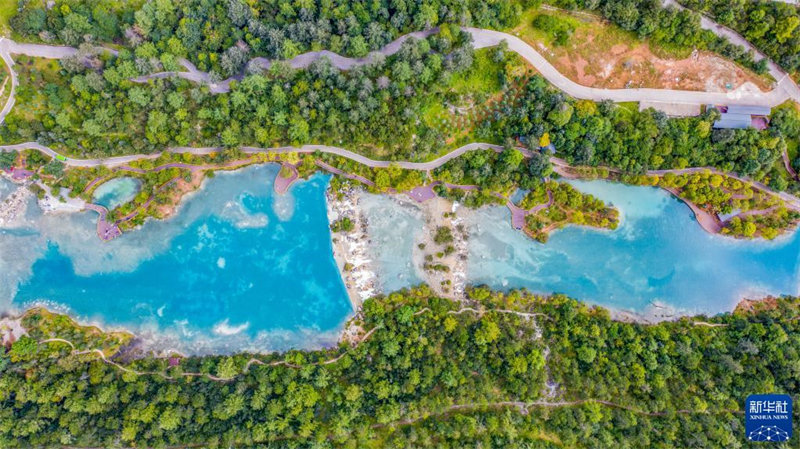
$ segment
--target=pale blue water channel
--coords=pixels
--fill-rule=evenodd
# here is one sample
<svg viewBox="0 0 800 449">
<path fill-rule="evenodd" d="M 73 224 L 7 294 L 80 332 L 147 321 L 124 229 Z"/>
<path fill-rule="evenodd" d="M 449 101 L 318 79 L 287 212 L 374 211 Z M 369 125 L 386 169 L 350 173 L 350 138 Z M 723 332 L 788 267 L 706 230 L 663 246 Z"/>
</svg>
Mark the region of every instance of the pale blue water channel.
<svg viewBox="0 0 800 449">
<path fill-rule="evenodd" d="M 510 213 L 504 208 L 482 209 L 470 215 L 468 222 L 472 231 L 467 278 L 474 283 L 482 283 L 501 289 L 524 287 L 534 292 L 549 293 L 556 292 L 612 308 L 643 312 L 652 304 L 664 305 L 681 313 L 701 313 L 714 314 L 732 310 L 742 297 L 761 298 L 766 295 L 800 294 L 800 232 L 770 241 L 746 241 L 708 234 L 697 224 L 690 208 L 658 188 L 630 186 L 602 181 L 572 181 L 575 187 L 613 204 L 621 210 L 622 223 L 615 231 L 599 230 L 581 227 L 567 227 L 553 233 L 546 244 L 535 243 L 507 225 Z"/>
<path fill-rule="evenodd" d="M 333 259 L 325 203 L 326 176 L 318 175 L 295 185 L 287 196 L 277 196 L 272 189 L 276 167 L 258 167 L 216 176 L 202 190 L 187 199 L 174 218 L 148 224 L 109 243 L 101 243 L 94 234 L 95 213 L 43 215 L 37 207 L 29 207 L 25 225 L 0 231 L 0 311 L 43 303 L 88 321 L 129 328 L 142 335 L 157 338 L 160 345 L 194 353 L 317 347 L 334 343 L 342 326 L 353 311 Z M 508 209 L 497 206 L 467 213 L 470 235 L 467 281 L 504 289 L 524 287 L 542 293 L 561 292 L 599 305 L 641 312 L 654 301 L 687 313 L 717 313 L 731 310 L 740 297 L 799 293 L 800 239 L 797 233 L 772 241 L 741 241 L 705 234 L 686 206 L 659 189 L 590 181 L 573 185 L 619 207 L 624 221 L 615 232 L 572 227 L 555 232 L 547 244 L 536 243 L 510 227 Z M 421 275 L 410 260 L 422 223 L 419 211 L 386 197 L 370 196 L 361 204 L 369 221 L 371 256 L 379 273 L 379 286 L 388 291 L 419 283 Z M 0 194 L 10 190 L 1 184 Z"/>
</svg>

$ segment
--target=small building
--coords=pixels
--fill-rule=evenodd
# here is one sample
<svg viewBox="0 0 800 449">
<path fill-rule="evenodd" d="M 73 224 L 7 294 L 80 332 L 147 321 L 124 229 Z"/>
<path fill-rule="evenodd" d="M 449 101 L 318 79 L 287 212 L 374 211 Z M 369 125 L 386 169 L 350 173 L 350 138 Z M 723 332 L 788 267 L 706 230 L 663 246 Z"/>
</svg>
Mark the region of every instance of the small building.
<svg viewBox="0 0 800 449">
<path fill-rule="evenodd" d="M 742 114 L 734 114 L 722 113 L 721 118 L 713 123 L 713 128 L 734 129 L 745 129 L 750 127 L 752 119 L 750 115 Z"/>
<path fill-rule="evenodd" d="M 709 108 L 716 108 L 720 113 L 720 119 L 714 122 L 713 128 L 722 129 L 744 129 L 749 128 L 762 129 L 766 129 L 768 122 L 768 117 L 771 112 L 770 108 L 761 106 L 742 105 L 718 106 L 709 105 Z"/>
</svg>

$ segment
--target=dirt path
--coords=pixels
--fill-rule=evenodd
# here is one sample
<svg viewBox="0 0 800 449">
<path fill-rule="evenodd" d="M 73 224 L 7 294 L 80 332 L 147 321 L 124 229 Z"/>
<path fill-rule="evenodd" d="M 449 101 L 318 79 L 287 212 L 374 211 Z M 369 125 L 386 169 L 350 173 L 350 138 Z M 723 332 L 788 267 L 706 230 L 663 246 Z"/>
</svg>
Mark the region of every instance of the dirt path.
<svg viewBox="0 0 800 449">
<path fill-rule="evenodd" d="M 593 88 L 576 83 L 562 74 L 534 48 L 519 38 L 510 34 L 498 31 L 467 27 L 461 28 L 472 36 L 474 49 L 493 47 L 506 40 L 509 49 L 517 53 L 551 83 L 574 98 L 597 101 L 610 100 L 616 102 L 639 102 L 644 101 L 657 103 L 702 105 L 707 104 L 742 104 L 774 107 L 792 98 L 800 103 L 800 91 L 790 78 L 777 76 L 778 83 L 775 89 L 766 93 L 758 91 L 738 90 L 731 92 L 712 92 L 645 88 L 617 89 Z M 286 62 L 294 68 L 305 68 L 320 58 L 327 58 L 333 66 L 341 70 L 347 70 L 374 62 L 374 54 L 389 56 L 397 52 L 404 41 L 410 38 L 420 38 L 435 34 L 438 30 L 434 29 L 404 35 L 380 50 L 364 58 L 353 58 L 345 57 L 329 51 L 311 52 L 302 54 Z M 131 81 L 142 83 L 155 79 L 176 76 L 192 81 L 208 84 L 212 93 L 221 93 L 230 92 L 230 82 L 243 78 L 241 74 L 219 82 L 212 82 L 207 74 L 196 70 L 185 72 L 163 72 L 135 78 Z M 273 62 L 265 58 L 255 58 L 249 62 L 248 66 L 270 67 Z"/>
<path fill-rule="evenodd" d="M 767 93 L 742 90 L 726 93 L 644 88 L 616 89 L 593 88 L 581 85 L 569 79 L 561 73 L 536 50 L 518 37 L 503 32 L 464 26 L 463 30 L 472 36 L 472 46 L 476 49 L 496 46 L 505 40 L 509 48 L 529 63 L 553 85 L 575 98 L 597 101 L 610 100 L 616 102 L 649 102 L 698 105 L 711 104 L 742 104 L 774 107 L 789 99 L 800 102 L 800 90 L 793 80 L 775 64 L 770 62 L 770 72 L 777 81 L 776 88 Z M 376 53 L 387 56 L 397 53 L 404 41 L 413 38 L 423 38 L 439 32 L 434 28 L 404 35 L 378 51 L 359 59 L 345 57 L 329 51 L 310 52 L 302 54 L 288 61 L 289 65 L 296 68 L 305 68 L 318 59 L 326 58 L 338 69 L 345 70 L 372 63 Z M 78 49 L 67 47 L 19 43 L 6 38 L 0 38 L 0 56 L 9 66 L 12 78 L 12 96 L 0 113 L 1 122 L 14 104 L 14 90 L 17 85 L 17 76 L 13 69 L 13 60 L 9 54 L 23 54 L 34 57 L 58 59 L 74 55 Z M 215 83 L 209 74 L 198 70 L 186 60 L 181 60 L 187 72 L 164 72 L 133 78 L 133 82 L 143 83 L 153 79 L 177 76 L 195 82 L 208 84 L 212 93 L 222 93 L 230 91 L 230 82 L 239 79 L 242 75 Z M 738 35 L 712 22 L 708 24 L 709 19 L 704 17 L 706 28 L 738 44 L 751 48 L 755 48 Z M 255 58 L 247 64 L 269 68 L 273 61 L 263 58 Z M 673 0 L 665 0 L 667 4 L 677 5 Z M 110 49 L 100 49 L 101 51 L 116 52 Z"/>
<path fill-rule="evenodd" d="M 306 145 L 299 147 L 278 147 L 272 148 L 250 147 L 242 147 L 242 151 L 248 154 L 269 153 L 313 153 L 317 151 L 346 158 L 373 168 L 384 168 L 394 164 L 403 169 L 427 171 L 436 169 L 449 161 L 470 151 L 486 149 L 502 151 L 503 146 L 478 142 L 474 142 L 457 148 L 438 158 L 427 162 L 393 161 L 374 160 L 343 148 L 326 145 Z M 648 170 L 647 175 L 663 175 L 669 173 L 677 175 L 708 172 L 736 179 L 784 202 L 788 208 L 800 211 L 800 199 L 786 192 L 775 192 L 763 183 L 732 173 L 728 173 L 712 167 L 695 167 L 682 169 Z M 81 167 L 94 167 L 98 166 L 119 167 L 126 169 L 124 165 L 139 159 L 156 159 L 164 152 L 148 155 L 134 155 L 97 159 L 82 159 L 68 158 L 63 162 L 67 165 Z M 27 142 L 19 144 L 0 146 L 0 151 L 18 151 L 26 149 L 35 149 L 51 157 L 58 155 L 55 150 L 35 142 Z M 205 155 L 219 151 L 219 147 L 170 147 L 165 152 L 188 153 L 195 155 Z M 316 165 L 326 170 L 361 182 L 369 186 L 375 186 L 372 181 L 359 175 L 347 173 L 321 161 L 315 161 Z M 569 171 L 575 168 L 563 160 L 556 157 L 550 158 L 556 172 L 565 177 L 574 177 Z M 173 163 L 158 167 L 153 170 L 175 167 L 195 169 L 211 169 L 221 167 L 216 165 L 194 166 L 190 164 Z M 713 221 L 690 205 L 702 225 L 709 230 L 716 228 Z M 250 163 L 247 159 L 223 164 L 224 168 L 231 168 Z M 419 200 L 429 195 L 423 190 L 419 190 L 412 198 Z M 476 186 L 462 186 L 446 184 L 449 188 L 472 189 Z M 519 149 L 525 157 L 531 157 L 531 152 L 525 149 Z M 621 173 L 618 169 L 604 167 L 612 173 Z"/>
<path fill-rule="evenodd" d="M 351 347 L 346 351 L 333 358 L 321 361 L 303 365 L 293 364 L 284 360 L 269 362 L 264 362 L 255 358 L 251 358 L 245 365 L 241 374 L 231 377 L 219 377 L 208 373 L 186 372 L 180 373 L 180 376 L 187 377 L 205 377 L 210 380 L 220 382 L 228 382 L 233 380 L 240 375 L 246 374 L 252 365 L 273 366 L 285 366 L 296 369 L 300 369 L 310 365 L 329 365 L 337 362 L 360 344 L 368 340 L 377 330 L 383 327 L 379 325 L 369 331 L 357 340 L 356 345 Z M 129 368 L 109 359 L 101 349 L 89 349 L 77 351 L 75 346 L 71 341 L 60 338 L 48 338 L 38 342 L 39 344 L 50 343 L 62 343 L 70 346 L 72 355 L 78 355 L 95 354 L 105 363 L 128 373 L 134 374 L 138 376 L 147 375 L 156 375 L 164 378 L 168 380 L 176 380 L 177 378 L 158 371 L 139 371 Z"/>
<path fill-rule="evenodd" d="M 393 164 L 405 169 L 426 171 L 433 170 L 470 151 L 489 149 L 501 152 L 503 146 L 480 142 L 474 142 L 459 147 L 436 159 L 426 162 L 392 161 L 375 160 L 343 148 L 326 145 L 305 145 L 298 147 L 276 147 L 272 148 L 250 147 L 242 147 L 242 151 L 248 154 L 269 153 L 313 153 L 317 151 L 343 157 L 373 168 L 385 168 Z M 140 159 L 156 159 L 165 152 L 178 153 L 188 153 L 196 155 L 206 155 L 222 149 L 218 147 L 171 147 L 160 153 L 144 155 L 140 154 L 96 159 L 84 159 L 66 158 L 64 164 L 76 167 L 118 167 Z M 648 170 L 645 174 L 652 175 L 701 173 L 705 171 L 733 178 L 786 202 L 790 208 L 800 211 L 800 199 L 785 192 L 775 192 L 764 184 L 734 173 L 728 173 L 713 167 L 692 167 L 692 168 L 657 170 Z M 12 145 L 0 145 L 0 151 L 18 151 L 28 149 L 37 150 L 53 158 L 59 154 L 51 148 L 36 142 L 26 142 Z M 321 161 L 317 161 L 317 165 L 333 173 L 342 174 L 371 186 L 375 183 L 360 176 L 347 173 Z M 566 177 L 571 176 L 564 171 L 575 168 L 563 160 L 552 156 L 550 160 L 559 173 Z M 214 165 L 193 166 L 189 164 L 174 163 L 161 166 L 156 169 L 181 166 L 185 168 L 204 169 L 220 168 Z M 224 167 L 231 168 L 244 161 L 234 161 Z M 531 156 L 530 150 L 519 149 L 527 157 Z M 620 173 L 618 169 L 603 167 L 613 173 Z M 448 184 L 450 188 L 465 187 Z"/>
<path fill-rule="evenodd" d="M 787 150 L 782 151 L 782 159 L 785 167 L 790 176 L 796 179 L 798 179 L 798 175 L 796 171 L 793 169 Z"/>
<path fill-rule="evenodd" d="M 467 412 L 479 410 L 502 408 L 516 409 L 519 413 L 526 415 L 534 408 L 550 408 L 571 407 L 595 403 L 611 408 L 623 409 L 639 415 L 655 417 L 663 417 L 673 413 L 686 415 L 699 414 L 707 415 L 728 413 L 733 414 L 743 414 L 740 410 L 725 409 L 714 411 L 704 411 L 683 409 L 669 412 L 652 412 L 606 400 L 589 398 L 570 401 L 533 401 L 529 402 L 517 401 L 503 401 L 488 403 L 472 403 L 451 405 L 442 411 L 423 415 L 418 417 L 405 419 L 386 424 L 374 424 L 372 428 L 401 427 L 410 425 L 422 420 L 444 416 L 457 412 Z"/>
<path fill-rule="evenodd" d="M 354 345 L 335 357 L 325 360 L 302 365 L 294 364 L 284 360 L 265 362 L 252 357 L 245 365 L 240 375 L 246 374 L 252 365 L 271 366 L 285 366 L 297 369 L 301 369 L 309 365 L 328 365 L 336 363 L 358 346 L 371 338 L 383 326 L 379 324 L 356 340 Z M 77 351 L 75 346 L 71 341 L 60 338 L 48 338 L 38 342 L 39 344 L 50 343 L 62 343 L 70 346 L 72 355 L 95 354 L 104 362 L 121 370 L 138 376 L 147 375 L 157 375 L 169 380 L 177 379 L 164 373 L 155 371 L 138 371 L 124 366 L 106 357 L 105 353 L 99 349 L 89 349 Z M 477 309 L 470 307 L 465 307 L 456 311 L 450 311 L 446 313 L 456 315 L 464 313 L 476 313 L 479 317 L 489 312 L 512 314 L 528 319 L 539 317 L 552 320 L 548 315 L 541 313 L 531 313 L 505 309 Z M 234 380 L 236 376 L 228 378 L 219 377 L 207 373 L 185 372 L 179 375 L 186 377 L 205 377 L 212 381 L 225 382 Z M 416 316 L 432 311 L 425 306 L 414 314 Z"/>
</svg>

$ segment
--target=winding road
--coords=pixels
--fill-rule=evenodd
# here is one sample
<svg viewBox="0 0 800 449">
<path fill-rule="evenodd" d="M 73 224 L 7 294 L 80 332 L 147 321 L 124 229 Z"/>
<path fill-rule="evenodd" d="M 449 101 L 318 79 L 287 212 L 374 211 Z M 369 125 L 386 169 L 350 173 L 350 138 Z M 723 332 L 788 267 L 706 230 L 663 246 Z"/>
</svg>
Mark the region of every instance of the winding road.
<svg viewBox="0 0 800 449">
<path fill-rule="evenodd" d="M 537 51 L 531 46 L 516 36 L 503 32 L 477 28 L 465 27 L 461 28 L 472 36 L 472 46 L 477 49 L 495 46 L 505 41 L 509 48 L 538 70 L 550 83 L 575 98 L 597 101 L 609 100 L 616 102 L 644 102 L 695 105 L 714 104 L 738 104 L 774 107 L 790 99 L 800 102 L 800 89 L 788 75 L 770 60 L 769 71 L 777 81 L 775 88 L 767 93 L 751 89 L 738 89 L 728 93 L 645 88 L 619 89 L 595 88 L 581 85 L 564 76 Z M 301 54 L 286 62 L 293 68 L 305 68 L 321 58 L 327 58 L 337 69 L 346 70 L 372 63 L 380 56 L 389 56 L 399 51 L 405 41 L 414 38 L 423 38 L 439 31 L 435 28 L 404 35 L 364 58 L 348 58 L 326 50 Z M 0 38 L 0 56 L 11 68 L 14 64 L 10 54 L 21 54 L 34 57 L 59 59 L 74 55 L 79 50 L 69 47 L 19 43 L 6 38 Z M 144 83 L 150 80 L 177 76 L 194 82 L 207 84 L 212 93 L 229 92 L 231 80 L 240 79 L 243 75 L 216 82 L 208 73 L 199 70 L 187 60 L 181 58 L 180 62 L 188 71 L 176 72 L 162 72 L 133 78 L 134 82 Z M 756 52 L 757 59 L 765 56 L 738 34 L 703 17 L 703 26 L 721 36 Z M 17 84 L 16 75 L 12 69 L 12 97 L 0 113 L 0 122 L 13 107 L 13 91 Z M 253 67 L 269 68 L 274 61 L 257 56 L 247 64 Z M 664 0 L 666 5 L 681 8 L 674 0 Z M 116 54 L 114 49 L 101 48 L 97 51 L 106 51 Z"/>
<path fill-rule="evenodd" d="M 431 161 L 425 162 L 395 161 L 375 160 L 343 148 L 326 145 L 305 145 L 298 147 L 289 146 L 266 148 L 248 146 L 240 147 L 245 154 L 272 153 L 281 154 L 288 153 L 313 153 L 317 151 L 342 157 L 372 168 L 388 168 L 391 164 L 407 170 L 429 171 L 440 167 L 449 161 L 471 151 L 485 149 L 500 151 L 504 148 L 499 145 L 478 142 L 474 142 L 455 149 Z M 158 158 L 165 153 L 188 153 L 194 155 L 206 155 L 221 151 L 222 147 L 170 147 L 163 152 L 148 154 L 139 154 L 105 158 L 81 159 L 61 156 L 64 164 L 75 167 L 84 167 L 88 168 L 102 166 L 111 168 L 123 166 L 137 160 Z M 662 175 L 669 173 L 677 175 L 708 172 L 733 178 L 765 192 L 783 201 L 789 208 L 800 211 L 800 199 L 786 192 L 775 192 L 764 184 L 741 175 L 725 172 L 713 167 L 694 167 L 681 169 L 649 170 L 644 174 L 651 175 Z M 11 145 L 0 145 L 0 151 L 18 151 L 28 149 L 37 150 L 51 157 L 61 155 L 51 148 L 34 141 Z M 567 161 L 556 157 L 550 157 L 551 162 L 557 171 L 563 172 L 573 168 Z M 518 148 L 526 158 L 531 156 L 529 150 Z M 609 171 L 619 171 L 610 167 Z"/>
<path fill-rule="evenodd" d="M 608 100 L 616 102 L 647 102 L 700 105 L 707 104 L 744 104 L 774 107 L 790 99 L 800 102 L 800 89 L 789 76 L 771 60 L 769 65 L 770 73 L 778 81 L 774 89 L 766 93 L 740 89 L 727 93 L 644 88 L 626 89 L 603 89 L 584 86 L 576 83 L 564 76 L 530 45 L 513 35 L 498 31 L 466 27 L 462 29 L 471 35 L 475 49 L 495 46 L 505 41 L 509 48 L 535 67 L 549 82 L 573 97 L 597 101 Z M 394 164 L 404 169 L 427 171 L 435 169 L 467 152 L 479 149 L 501 150 L 501 146 L 477 142 L 462 146 L 429 162 L 391 161 L 374 160 L 343 148 L 325 145 L 306 145 L 299 147 L 262 148 L 246 146 L 241 149 L 248 154 L 270 152 L 277 153 L 298 152 L 303 153 L 322 152 L 337 155 L 374 168 L 384 168 Z M 70 47 L 20 43 L 0 37 L 0 56 L 11 69 L 11 96 L 0 112 L 0 124 L 14 105 L 17 76 L 13 68 L 12 54 L 21 54 L 33 57 L 60 59 L 75 55 L 80 50 Z M 364 58 L 348 58 L 329 51 L 307 52 L 287 61 L 293 68 L 304 68 L 321 58 L 327 58 L 335 67 L 344 70 L 374 62 L 380 55 L 389 56 L 399 51 L 405 41 L 414 38 L 423 38 L 435 33 L 437 28 L 407 34 Z M 152 79 L 178 76 L 195 82 L 208 84 L 212 92 L 228 92 L 232 79 L 214 83 L 209 74 L 199 70 L 187 60 L 180 60 L 187 72 L 165 72 L 142 76 L 131 81 L 146 82 Z M 783 192 L 774 192 L 763 184 L 734 174 L 725 173 L 713 168 L 700 167 L 678 170 L 654 170 L 647 173 L 656 175 L 667 173 L 683 174 L 708 170 L 733 177 L 778 197 L 793 209 L 800 210 L 800 199 Z M 64 158 L 65 164 L 76 167 L 121 166 L 137 160 L 158 158 L 163 152 L 94 159 Z M 739 35 L 702 15 L 702 26 L 720 36 L 754 51 L 758 59 L 767 57 Z M 61 156 L 56 151 L 35 141 L 0 146 L 0 151 L 14 151 L 26 149 L 35 149 L 51 157 Z M 167 152 L 201 155 L 219 151 L 219 147 L 170 147 Z M 273 62 L 265 58 L 255 58 L 248 64 L 268 68 Z M 551 158 L 556 168 L 570 168 L 569 164 L 559 158 Z M 666 6 L 682 8 L 675 0 L 663 0 Z M 101 47 L 95 50 L 117 54 L 115 50 Z"/>
<path fill-rule="evenodd" d="M 731 92 L 711 92 L 645 88 L 619 89 L 594 88 L 578 84 L 562 74 L 534 48 L 516 36 L 503 32 L 477 28 L 465 27 L 461 29 L 472 35 L 472 46 L 476 49 L 496 46 L 505 41 L 509 48 L 534 67 L 553 85 L 575 98 L 597 101 L 610 100 L 614 102 L 641 102 L 694 105 L 717 104 L 736 104 L 774 107 L 790 99 L 800 102 L 800 90 L 790 77 L 775 64 L 770 62 L 770 71 L 778 82 L 773 90 L 765 92 L 741 88 Z M 402 43 L 411 38 L 423 38 L 438 32 L 436 28 L 404 35 L 381 49 L 363 58 L 348 58 L 329 51 L 307 52 L 287 61 L 290 66 L 296 69 L 306 68 L 314 62 L 322 58 L 327 58 L 333 66 L 341 70 L 346 70 L 372 63 L 380 56 L 390 56 L 400 50 Z M 195 82 L 208 84 L 211 93 L 224 93 L 230 91 L 230 82 L 242 79 L 242 74 L 216 83 L 208 73 L 200 71 L 183 58 L 180 63 L 186 68 L 186 72 L 161 72 L 134 78 L 133 82 L 144 83 L 150 80 L 176 76 Z M 259 56 L 248 63 L 249 67 L 269 68 L 273 61 Z M 737 44 L 745 43 L 746 48 L 757 50 L 739 36 Z M 717 25 L 723 29 L 719 32 L 725 36 L 733 31 Z"/>
</svg>

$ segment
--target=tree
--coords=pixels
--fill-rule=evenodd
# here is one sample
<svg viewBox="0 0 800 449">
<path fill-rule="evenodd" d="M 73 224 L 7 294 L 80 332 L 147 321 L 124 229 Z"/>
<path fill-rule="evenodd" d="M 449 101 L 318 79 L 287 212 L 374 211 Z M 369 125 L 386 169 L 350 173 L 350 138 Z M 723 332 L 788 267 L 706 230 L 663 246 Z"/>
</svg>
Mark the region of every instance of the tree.
<svg viewBox="0 0 800 449">
<path fill-rule="evenodd" d="M 13 166 L 17 157 L 17 153 L 10 151 L 0 151 L 0 169 L 7 170 Z"/>
<path fill-rule="evenodd" d="M 357 57 L 362 57 L 367 55 L 369 51 L 369 47 L 366 41 L 363 36 L 359 35 L 351 39 L 349 44 L 350 46 L 350 53 Z"/>
<path fill-rule="evenodd" d="M 485 319 L 481 321 L 481 324 L 478 329 L 475 333 L 475 342 L 479 345 L 483 346 L 491 343 L 495 341 L 499 338 L 500 334 L 500 330 L 498 326 L 495 322 L 490 320 Z"/>
<path fill-rule="evenodd" d="M 12 363 L 31 360 L 37 352 L 38 344 L 34 339 L 26 335 L 23 335 L 11 345 L 11 349 L 9 352 L 10 359 Z"/>
<path fill-rule="evenodd" d="M 306 143 L 310 140 L 309 131 L 309 124 L 304 120 L 300 117 L 293 117 L 290 121 L 289 133 L 289 137 L 294 144 L 299 144 Z"/>
<path fill-rule="evenodd" d="M 234 359 L 230 357 L 225 357 L 218 363 L 216 376 L 220 378 L 227 379 L 233 378 L 238 374 L 238 370 L 235 363 Z"/>
<path fill-rule="evenodd" d="M 142 107 L 144 107 L 148 105 L 150 101 L 150 97 L 147 91 L 143 88 L 137 87 L 132 87 L 128 92 L 128 97 L 130 101 Z"/>
<path fill-rule="evenodd" d="M 541 148 L 545 148 L 549 146 L 551 142 L 549 133 L 545 132 L 546 133 L 543 133 L 539 140 L 539 147 Z"/>
<path fill-rule="evenodd" d="M 503 150 L 500 158 L 506 170 L 513 171 L 517 169 L 524 159 L 523 153 L 516 149 L 512 148 L 507 148 Z"/>
<path fill-rule="evenodd" d="M 177 429 L 181 423 L 182 419 L 178 411 L 173 407 L 167 407 L 161 414 L 159 418 L 159 428 L 163 430 L 169 431 Z"/>
<path fill-rule="evenodd" d="M 540 179 L 549 177 L 552 173 L 552 165 L 548 156 L 545 154 L 538 152 L 533 152 L 528 162 L 528 171 L 533 178 Z"/>
</svg>

